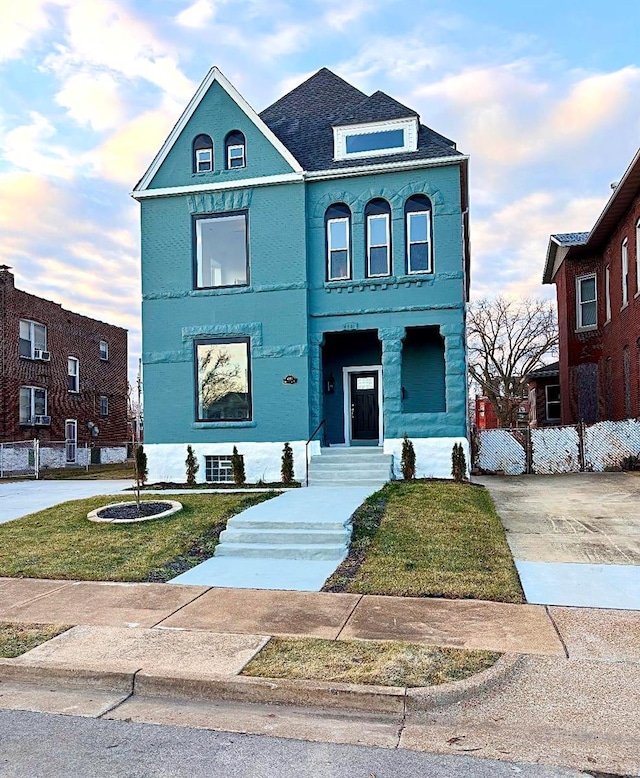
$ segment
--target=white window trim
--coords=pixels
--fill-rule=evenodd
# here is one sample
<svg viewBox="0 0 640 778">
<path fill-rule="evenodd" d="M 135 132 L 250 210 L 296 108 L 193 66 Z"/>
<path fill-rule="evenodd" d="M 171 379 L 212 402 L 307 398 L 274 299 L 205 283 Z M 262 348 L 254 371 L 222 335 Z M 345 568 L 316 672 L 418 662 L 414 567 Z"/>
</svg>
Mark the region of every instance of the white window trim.
<svg viewBox="0 0 640 778">
<path fill-rule="evenodd" d="M 21 358 L 25 359 L 26 358 L 35 359 L 35 339 L 34 330 L 35 326 L 42 327 L 44 328 L 44 347 L 43 351 L 47 351 L 48 339 L 48 335 L 47 326 L 37 321 L 19 318 L 19 326 L 21 322 L 29 324 L 29 340 L 31 348 L 31 352 L 30 357 L 22 356 Z M 20 332 L 19 330 L 18 335 L 19 340 L 21 339 Z"/>
<path fill-rule="evenodd" d="M 25 422 L 19 421 L 20 424 L 33 424 L 36 415 L 48 416 L 48 393 L 47 388 L 28 385 L 19 386 L 19 390 L 26 389 L 30 390 L 30 398 L 29 419 Z M 35 391 L 44 391 L 44 414 L 35 414 Z M 19 417 L 20 415 L 20 404 L 19 406 Z"/>
<path fill-rule="evenodd" d="M 70 355 L 68 358 L 68 373 L 67 371 L 68 378 L 71 377 L 75 378 L 75 389 L 69 389 L 67 385 L 68 393 L 78 394 L 80 385 L 79 382 L 79 359 Z M 75 367 L 76 371 L 75 373 L 70 372 L 71 362 L 75 363 Z"/>
<path fill-rule="evenodd" d="M 385 277 L 391 275 L 390 259 L 391 261 L 390 242 L 390 220 L 388 212 L 381 214 L 370 214 L 367 218 L 367 277 L 375 278 L 376 277 Z M 387 250 L 387 267 L 386 272 L 375 274 L 371 273 L 371 249 L 385 247 Z M 371 241 L 371 230 L 370 226 L 372 221 L 378 219 L 385 219 L 385 243 L 381 244 L 373 244 Z"/>
<path fill-rule="evenodd" d="M 637 289 L 634 297 L 640 296 L 640 217 L 636 223 L 636 285 Z"/>
<path fill-rule="evenodd" d="M 419 211 L 409 211 L 406 215 L 406 248 L 407 274 L 429 274 L 433 273 L 432 242 L 432 223 L 430 210 L 423 210 Z M 410 224 L 411 218 L 415 215 L 424 215 L 427 217 L 427 233 L 428 259 L 428 270 L 411 270 L 411 258 L 410 249 L 411 245 L 424 243 L 424 241 L 411 241 L 410 236 Z"/>
<path fill-rule="evenodd" d="M 381 365 L 371 365 L 367 366 L 353 366 L 343 367 L 343 400 L 344 432 L 345 446 L 351 446 L 352 436 L 351 411 L 351 374 L 363 372 L 377 372 L 378 406 L 378 415 L 379 419 L 378 432 L 378 446 L 382 445 L 384 439 L 383 424 L 383 377 Z"/>
<path fill-rule="evenodd" d="M 356 159 L 397 154 L 416 151 L 418 135 L 418 117 L 409 117 L 402 119 L 379 122 L 358 124 L 333 128 L 334 136 L 334 160 Z M 346 146 L 346 139 L 351 136 L 389 131 L 404 130 L 404 146 L 361 152 L 347 153 Z"/>
<path fill-rule="evenodd" d="M 554 400 L 550 401 L 548 395 L 548 390 L 551 388 L 559 387 L 559 384 L 545 386 L 545 416 L 547 421 L 561 421 L 561 405 L 560 408 L 560 415 L 552 417 L 549 414 L 549 403 L 551 402 L 557 404 L 561 402 L 560 397 L 558 400 Z"/>
<path fill-rule="evenodd" d="M 78 423 L 76 419 L 66 419 L 64 428 L 65 430 L 65 458 L 67 464 L 75 464 L 77 461 L 77 435 Z M 73 425 L 73 430 L 74 436 L 70 438 L 67 434 L 69 430 L 69 425 Z"/>
<path fill-rule="evenodd" d="M 100 417 L 103 418 L 107 417 L 109 414 L 109 398 L 105 395 L 101 395 L 100 398 L 100 410 L 99 408 Z M 103 399 L 105 402 L 106 411 L 107 412 L 103 413 Z"/>
<path fill-rule="evenodd" d="M 227 147 L 227 169 L 229 170 L 240 169 L 246 167 L 245 144 L 235 144 Z M 242 149 L 242 165 L 237 165 L 232 167 L 231 162 L 231 150 Z M 238 159 L 237 157 L 234 159 Z"/>
<path fill-rule="evenodd" d="M 605 268 L 605 293 L 606 313 L 606 317 L 605 324 L 611 321 L 611 307 L 610 284 L 610 267 L 608 264 Z"/>
<path fill-rule="evenodd" d="M 621 274 L 622 296 L 622 304 L 621 309 L 627 306 L 629 301 L 629 278 L 628 255 L 628 239 L 626 238 L 622 241 L 621 248 Z"/>
<path fill-rule="evenodd" d="M 99 353 L 101 361 L 109 361 L 109 346 L 108 342 L 104 340 L 100 340 L 99 349 Z M 103 343 L 105 347 L 104 350 L 104 357 L 103 355 L 103 351 L 102 347 Z"/>
<path fill-rule="evenodd" d="M 207 148 L 196 149 L 195 151 L 196 173 L 213 172 L 214 168 L 214 156 L 212 147 L 205 147 Z M 201 169 L 201 165 L 205 163 L 211 166 L 207 169 Z M 210 158 L 206 160 L 201 158 L 206 154 Z"/>
<path fill-rule="evenodd" d="M 597 273 L 591 273 L 576 277 L 576 331 L 585 331 L 596 330 L 598 327 L 598 302 L 597 279 Z M 581 325 L 582 313 L 581 282 L 590 278 L 594 279 L 595 300 L 587 302 L 595 302 L 596 318 L 595 324 L 591 325 Z"/>
<path fill-rule="evenodd" d="M 351 277 L 351 253 L 350 246 L 351 242 L 350 229 L 350 217 L 329 218 L 326 223 L 327 247 L 327 281 L 338 281 L 349 280 Z M 331 277 L 331 256 L 332 252 L 331 237 L 331 224 L 342 222 L 346 223 L 346 232 L 347 238 L 346 242 L 347 262 L 346 275 L 338 277 Z M 335 251 L 343 251 L 344 249 L 340 248 Z"/>
</svg>

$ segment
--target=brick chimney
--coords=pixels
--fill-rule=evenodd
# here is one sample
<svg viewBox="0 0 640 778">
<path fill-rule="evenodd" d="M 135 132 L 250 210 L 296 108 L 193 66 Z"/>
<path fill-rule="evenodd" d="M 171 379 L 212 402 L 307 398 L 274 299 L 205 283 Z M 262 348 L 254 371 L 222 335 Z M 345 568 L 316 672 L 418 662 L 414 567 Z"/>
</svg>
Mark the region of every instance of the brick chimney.
<svg viewBox="0 0 640 778">
<path fill-rule="evenodd" d="M 0 267 L 0 284 L 4 285 L 8 287 L 14 288 L 14 275 L 10 272 L 11 268 L 3 263 Z"/>
</svg>

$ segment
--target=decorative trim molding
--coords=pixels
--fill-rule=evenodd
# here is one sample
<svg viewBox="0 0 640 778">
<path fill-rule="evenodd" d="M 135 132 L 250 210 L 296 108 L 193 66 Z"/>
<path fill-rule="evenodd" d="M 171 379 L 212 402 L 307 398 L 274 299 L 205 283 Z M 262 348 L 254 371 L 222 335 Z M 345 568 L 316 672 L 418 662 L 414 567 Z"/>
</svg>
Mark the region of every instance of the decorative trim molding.
<svg viewBox="0 0 640 778">
<path fill-rule="evenodd" d="M 417 151 L 418 127 L 418 120 L 416 116 L 405 118 L 375 122 L 371 122 L 333 127 L 334 141 L 334 160 L 339 161 L 349 159 L 358 159 Z M 347 138 L 356 135 L 363 135 L 402 129 L 404 140 L 403 146 L 358 152 L 348 153 L 346 149 Z"/>
<path fill-rule="evenodd" d="M 316 318 L 351 317 L 366 314 L 396 313 L 417 312 L 421 312 L 428 313 L 435 310 L 464 310 L 464 303 L 444 303 L 442 304 L 437 304 L 417 306 L 384 307 L 380 307 L 368 309 L 359 309 L 355 311 L 322 312 L 312 313 L 308 314 L 312 318 Z"/>
<path fill-rule="evenodd" d="M 141 200 L 166 196 L 175 196 L 251 188 L 278 184 L 299 183 L 304 183 L 303 174 L 298 172 L 220 182 L 214 182 L 203 184 L 195 184 L 183 186 L 148 189 L 142 191 L 134 190 L 130 193 L 133 198 L 139 201 Z"/>
<path fill-rule="evenodd" d="M 419 158 L 412 160 L 391 162 L 316 171 L 309 171 L 304 174 L 307 181 L 369 175 L 373 173 L 392 172 L 396 170 L 418 169 L 461 164 L 469 159 L 468 155 L 457 154 L 433 159 Z"/>
</svg>

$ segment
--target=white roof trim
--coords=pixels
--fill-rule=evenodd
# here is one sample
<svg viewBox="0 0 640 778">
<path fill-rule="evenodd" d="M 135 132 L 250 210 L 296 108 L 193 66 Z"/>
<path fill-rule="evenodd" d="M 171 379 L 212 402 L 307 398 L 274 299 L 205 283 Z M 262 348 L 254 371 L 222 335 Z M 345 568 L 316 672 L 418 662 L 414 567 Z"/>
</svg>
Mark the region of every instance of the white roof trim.
<svg viewBox="0 0 640 778">
<path fill-rule="evenodd" d="M 304 177 L 302 173 L 289 173 L 276 175 L 258 177 L 247 179 L 236 179 L 222 182 L 218 181 L 204 184 L 195 184 L 177 187 L 155 188 L 139 191 L 135 190 L 130 194 L 135 200 L 140 200 L 166 196 L 173 196 L 231 190 L 287 183 L 304 182 Z"/>
<path fill-rule="evenodd" d="M 134 189 L 134 193 L 146 190 L 174 145 L 182 131 L 213 83 L 218 82 L 222 88 L 292 167 L 294 171 L 299 173 L 303 170 L 300 164 L 286 147 L 273 133 L 255 111 L 215 65 L 210 70 L 191 99 L 184 111 L 144 175 Z"/>
<path fill-rule="evenodd" d="M 399 161 L 333 169 L 306 172 L 304 177 L 308 180 L 340 178 L 361 175 L 367 175 L 379 172 L 386 172 L 403 169 L 415 169 L 442 166 L 452 164 L 458 164 L 469 159 L 467 155 L 457 154 L 459 155 L 428 159 L 422 158 L 411 160 Z"/>
</svg>

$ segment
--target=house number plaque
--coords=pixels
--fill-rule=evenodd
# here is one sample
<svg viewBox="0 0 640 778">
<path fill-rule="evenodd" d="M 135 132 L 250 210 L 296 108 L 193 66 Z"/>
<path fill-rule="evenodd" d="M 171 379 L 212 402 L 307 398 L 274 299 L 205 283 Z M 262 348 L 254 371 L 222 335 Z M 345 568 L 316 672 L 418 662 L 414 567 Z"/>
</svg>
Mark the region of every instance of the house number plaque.
<svg viewBox="0 0 640 778">
<path fill-rule="evenodd" d="M 283 378 L 283 384 L 290 384 L 288 385 L 297 384 L 298 382 L 298 378 L 292 375 L 288 375 Z"/>
</svg>

